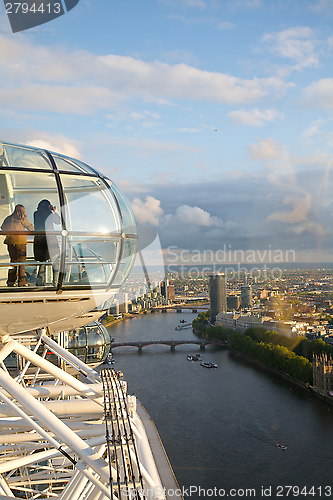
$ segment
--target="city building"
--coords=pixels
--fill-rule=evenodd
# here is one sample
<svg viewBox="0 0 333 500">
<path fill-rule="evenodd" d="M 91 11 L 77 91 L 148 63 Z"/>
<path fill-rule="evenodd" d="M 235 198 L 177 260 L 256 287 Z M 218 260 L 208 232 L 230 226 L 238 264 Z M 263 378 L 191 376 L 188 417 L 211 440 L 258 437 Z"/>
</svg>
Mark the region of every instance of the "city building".
<svg viewBox="0 0 333 500">
<path fill-rule="evenodd" d="M 314 355 L 313 360 L 313 385 L 315 390 L 322 394 L 329 395 L 333 390 L 333 360 L 331 356 L 328 357 L 327 354 L 323 354 L 319 355 Z"/>
<path fill-rule="evenodd" d="M 227 309 L 230 310 L 238 310 L 241 304 L 241 299 L 239 296 L 235 295 L 229 295 L 227 298 Z"/>
<path fill-rule="evenodd" d="M 162 281 L 160 286 L 161 290 L 161 295 L 166 299 L 172 302 L 175 300 L 175 286 L 170 284 L 169 280 L 168 279 L 164 279 L 166 280 Z"/>
<path fill-rule="evenodd" d="M 241 288 L 241 307 L 244 308 L 251 308 L 252 306 L 252 286 L 250 285 L 242 285 Z"/>
<path fill-rule="evenodd" d="M 166 280 L 162 281 L 160 285 L 161 295 L 167 299 L 168 297 L 167 290 L 169 285 L 169 281 L 168 279 L 164 279 Z"/>
<path fill-rule="evenodd" d="M 117 317 L 119 316 L 120 312 L 120 310 L 119 301 L 115 299 L 111 305 L 109 310 L 109 314 L 114 316 Z"/>
<path fill-rule="evenodd" d="M 212 273 L 209 278 L 210 296 L 210 309 L 211 313 L 210 320 L 215 325 L 216 317 L 219 313 L 225 313 L 227 309 L 226 283 L 226 275 L 222 273 Z"/>
<path fill-rule="evenodd" d="M 271 317 L 251 314 L 244 314 L 238 313 L 234 312 L 220 313 L 216 316 L 216 326 L 220 326 L 224 328 L 231 328 L 237 331 L 244 332 L 249 328 L 254 327 L 262 327 L 268 331 L 273 331 L 288 337 L 306 336 L 308 327 L 309 327 L 308 323 L 292 321 L 274 321 Z"/>
<path fill-rule="evenodd" d="M 167 288 L 167 297 L 172 303 L 175 299 L 175 286 L 173 285 L 169 285 Z"/>
<path fill-rule="evenodd" d="M 128 313 L 128 305 L 129 301 L 128 297 L 128 293 L 120 293 L 116 294 L 116 299 L 118 300 L 119 304 L 119 309 L 120 313 Z"/>
</svg>

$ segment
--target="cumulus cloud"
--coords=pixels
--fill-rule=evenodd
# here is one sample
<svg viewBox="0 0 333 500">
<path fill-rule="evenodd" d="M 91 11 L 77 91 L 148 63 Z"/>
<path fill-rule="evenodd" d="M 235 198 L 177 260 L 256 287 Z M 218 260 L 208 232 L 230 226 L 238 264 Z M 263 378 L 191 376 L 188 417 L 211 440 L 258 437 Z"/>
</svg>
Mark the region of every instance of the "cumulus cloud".
<svg viewBox="0 0 333 500">
<path fill-rule="evenodd" d="M 61 153 L 67 156 L 79 159 L 81 158 L 81 154 L 77 148 L 69 140 L 62 138 L 51 138 L 52 142 L 46 141 L 48 140 L 33 139 L 28 142 L 27 145 L 56 152 Z"/>
<path fill-rule="evenodd" d="M 279 72 L 287 74 L 295 70 L 301 70 L 306 67 L 317 66 L 319 62 L 318 56 L 315 52 L 315 46 L 314 33 L 312 29 L 306 26 L 304 27 L 297 27 L 289 28 L 280 32 L 265 35 L 262 39 L 263 42 L 268 44 L 271 53 L 277 56 L 291 60 L 295 63 L 294 65 L 283 69 Z"/>
<path fill-rule="evenodd" d="M 22 37 L 16 38 L 0 36 L 1 89 L 0 98 L 3 107 L 10 109 L 28 109 L 59 112 L 88 113 L 96 109 L 109 109 L 117 107 L 121 101 L 137 98 L 147 102 L 155 102 L 168 105 L 172 100 L 183 99 L 239 104 L 251 103 L 271 95 L 281 95 L 295 84 L 287 83 L 279 77 L 243 79 L 218 72 L 204 71 L 184 63 L 172 65 L 158 61 L 147 62 L 128 56 L 109 55 L 101 56 L 82 51 L 68 51 L 35 45 Z"/>
<path fill-rule="evenodd" d="M 215 216 L 211 216 L 210 213 L 198 207 L 191 207 L 187 205 L 183 205 L 177 208 L 175 216 L 181 223 L 197 226 L 204 226 L 208 227 L 212 226 L 223 227 L 223 222 L 220 218 Z"/>
<path fill-rule="evenodd" d="M 163 210 L 160 206 L 161 202 L 157 199 L 151 196 L 147 196 L 144 202 L 140 198 L 136 198 L 132 201 L 131 205 L 137 221 L 142 224 L 150 224 L 154 226 L 159 226 L 159 218 L 164 214 Z"/>
<path fill-rule="evenodd" d="M 238 124 L 251 126 L 258 127 L 264 126 L 268 122 L 273 122 L 277 118 L 282 118 L 285 116 L 280 112 L 275 109 L 260 110 L 256 108 L 250 111 L 240 110 L 229 112 L 228 115 L 234 123 Z"/>
<path fill-rule="evenodd" d="M 60 134 L 54 135 L 41 130 L 32 130 L 8 129 L 0 127 L 0 136 L 3 140 L 14 143 L 18 142 L 26 145 L 48 150 L 66 155 L 74 158 L 81 159 L 82 155 L 81 151 L 82 147 L 82 143 L 80 141 L 72 139 Z"/>
<path fill-rule="evenodd" d="M 291 207 L 293 209 L 290 211 L 285 211 L 275 212 L 269 215 L 266 220 L 281 221 L 289 223 L 293 223 L 300 222 L 305 220 L 309 211 L 311 207 L 312 201 L 312 197 L 308 192 L 304 191 L 301 197 L 298 193 L 298 196 L 288 196 L 284 198 L 283 203 L 286 205 Z"/>
<path fill-rule="evenodd" d="M 333 109 L 333 78 L 327 78 L 314 82 L 303 90 L 304 100 L 306 104 L 314 107 L 318 107 L 325 110 L 329 110 Z"/>
<path fill-rule="evenodd" d="M 248 146 L 249 153 L 252 160 L 274 160 L 282 158 L 283 154 L 283 147 L 279 144 L 272 138 L 265 139 L 258 139 L 258 142 Z"/>
</svg>

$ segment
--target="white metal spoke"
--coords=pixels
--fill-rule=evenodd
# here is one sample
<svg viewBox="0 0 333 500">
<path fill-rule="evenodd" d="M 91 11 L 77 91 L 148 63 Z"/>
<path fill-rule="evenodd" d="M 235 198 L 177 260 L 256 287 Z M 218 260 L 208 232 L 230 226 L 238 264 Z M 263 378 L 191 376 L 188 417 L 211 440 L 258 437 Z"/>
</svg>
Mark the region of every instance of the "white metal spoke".
<svg viewBox="0 0 333 500">
<path fill-rule="evenodd" d="M 132 406 L 133 400 L 126 393 L 127 386 L 114 370 L 106 370 L 100 375 L 51 339 L 43 332 L 34 338 L 33 349 L 9 337 L 1 338 L 0 349 L 0 497 L 21 498 L 23 493 L 27 499 L 50 498 L 61 500 L 123 500 L 131 495 L 144 500 L 146 490 L 152 491 L 162 485 L 148 445 L 143 427 L 139 424 Z M 15 380 L 6 368 L 6 358 L 14 353 L 21 358 L 21 368 Z M 158 494 L 150 493 L 146 500 L 162 499 L 160 487 Z M 48 356 L 50 351 L 57 364 L 50 363 Z M 59 367 L 67 368 L 71 374 Z"/>
</svg>

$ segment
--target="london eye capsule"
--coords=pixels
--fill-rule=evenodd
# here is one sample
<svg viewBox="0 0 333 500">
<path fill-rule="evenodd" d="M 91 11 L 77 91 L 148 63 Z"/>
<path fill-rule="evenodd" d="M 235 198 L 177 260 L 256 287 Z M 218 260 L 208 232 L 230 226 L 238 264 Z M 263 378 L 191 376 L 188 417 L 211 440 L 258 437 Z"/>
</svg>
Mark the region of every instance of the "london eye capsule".
<svg viewBox="0 0 333 500">
<path fill-rule="evenodd" d="M 117 291 L 128 275 L 134 262 L 137 243 L 136 224 L 130 205 L 111 180 L 81 161 L 42 149 L 0 142 L 0 304 L 1 308 L 0 325 L 0 335 L 13 334 L 35 329 L 47 327 L 60 331 L 68 320 L 83 315 L 111 297 Z"/>
</svg>

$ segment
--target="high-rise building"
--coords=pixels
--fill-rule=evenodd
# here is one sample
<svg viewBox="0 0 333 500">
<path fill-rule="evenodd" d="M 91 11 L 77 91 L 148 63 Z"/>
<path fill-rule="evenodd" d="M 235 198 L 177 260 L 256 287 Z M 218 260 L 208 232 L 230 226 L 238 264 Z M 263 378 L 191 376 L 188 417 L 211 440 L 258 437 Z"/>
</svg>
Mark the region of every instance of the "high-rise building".
<svg viewBox="0 0 333 500">
<path fill-rule="evenodd" d="M 169 298 L 168 295 L 169 280 L 167 279 L 166 279 L 160 283 L 161 293 L 161 295 L 165 297 L 167 299 Z"/>
<path fill-rule="evenodd" d="M 128 304 L 129 300 L 128 297 L 128 293 L 119 293 L 114 297 L 118 300 L 119 304 L 119 309 L 120 313 L 128 313 Z"/>
<path fill-rule="evenodd" d="M 241 307 L 244 308 L 248 308 L 252 307 L 252 286 L 250 285 L 242 285 L 241 288 Z"/>
<path fill-rule="evenodd" d="M 167 297 L 172 303 L 175 299 L 175 286 L 173 285 L 168 285 L 167 290 Z"/>
<path fill-rule="evenodd" d="M 227 298 L 227 309 L 230 310 L 235 310 L 239 309 L 241 302 L 241 300 L 239 296 L 235 295 L 229 295 Z"/>
<path fill-rule="evenodd" d="M 210 275 L 210 282 L 209 280 L 210 288 L 210 322 L 215 323 L 216 318 L 217 314 L 226 312 L 227 310 L 226 282 L 226 275 L 222 273 L 214 273 Z"/>
</svg>

